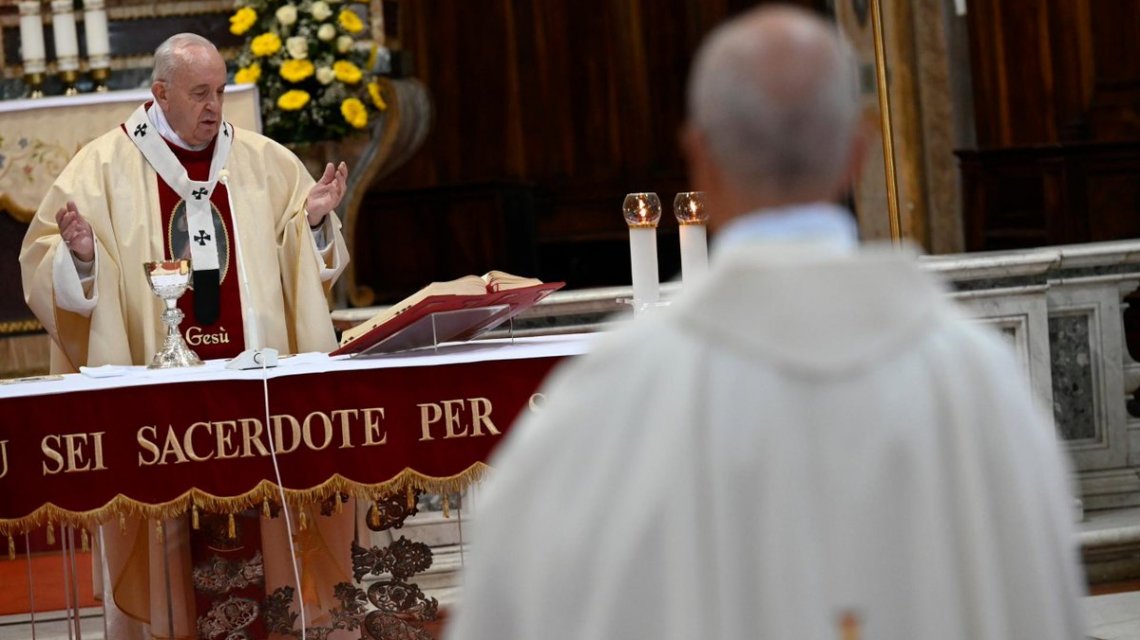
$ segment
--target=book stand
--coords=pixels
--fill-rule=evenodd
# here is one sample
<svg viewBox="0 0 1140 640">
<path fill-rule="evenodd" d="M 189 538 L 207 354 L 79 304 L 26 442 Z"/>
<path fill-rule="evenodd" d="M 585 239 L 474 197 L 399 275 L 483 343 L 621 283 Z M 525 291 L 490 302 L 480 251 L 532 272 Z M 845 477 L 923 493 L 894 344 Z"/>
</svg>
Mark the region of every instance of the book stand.
<svg viewBox="0 0 1140 640">
<path fill-rule="evenodd" d="M 437 350 L 446 343 L 460 343 L 474 339 L 507 321 L 509 325 L 509 336 L 513 342 L 513 317 L 510 304 L 495 305 L 429 313 L 364 349 L 350 355 L 350 358 L 364 358 L 411 350 L 430 348 Z"/>
</svg>

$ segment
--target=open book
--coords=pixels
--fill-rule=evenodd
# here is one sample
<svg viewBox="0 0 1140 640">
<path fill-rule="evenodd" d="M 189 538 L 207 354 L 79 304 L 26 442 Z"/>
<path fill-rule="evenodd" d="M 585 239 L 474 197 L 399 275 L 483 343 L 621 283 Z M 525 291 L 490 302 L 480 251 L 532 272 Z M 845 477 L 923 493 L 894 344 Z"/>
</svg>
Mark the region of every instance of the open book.
<svg viewBox="0 0 1140 640">
<path fill-rule="evenodd" d="M 384 341 L 391 341 L 391 348 L 383 348 L 384 352 L 427 346 L 436 343 L 468 340 L 515 316 L 564 286 L 564 282 L 544 283 L 539 279 L 522 277 L 499 271 L 491 271 L 482 276 L 472 275 L 449 281 L 434 282 L 355 327 L 343 331 L 339 347 L 329 355 L 351 354 L 367 350 Z M 432 314 L 439 314 L 447 321 L 431 319 Z"/>
</svg>

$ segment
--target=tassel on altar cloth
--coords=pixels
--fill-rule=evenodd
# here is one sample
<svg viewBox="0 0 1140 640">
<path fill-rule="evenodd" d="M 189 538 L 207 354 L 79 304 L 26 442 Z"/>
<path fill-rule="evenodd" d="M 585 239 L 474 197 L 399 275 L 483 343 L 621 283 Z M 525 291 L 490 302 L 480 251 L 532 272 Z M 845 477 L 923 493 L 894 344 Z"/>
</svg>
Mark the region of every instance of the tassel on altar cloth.
<svg viewBox="0 0 1140 640">
<path fill-rule="evenodd" d="M 307 516 L 305 511 L 302 507 L 299 511 L 299 530 L 303 531 L 307 529 Z"/>
<path fill-rule="evenodd" d="M 196 503 L 192 505 L 192 509 L 191 513 L 192 517 L 192 530 L 198 530 L 200 525 L 199 516 L 199 512 Z"/>
<path fill-rule="evenodd" d="M 450 503 L 448 495 L 445 492 L 442 496 L 442 509 L 444 518 L 450 518 Z"/>
<path fill-rule="evenodd" d="M 50 546 L 55 546 L 56 542 L 54 531 L 54 527 L 52 523 L 48 521 L 47 525 L 47 544 Z"/>
<path fill-rule="evenodd" d="M 410 486 L 406 487 L 406 492 L 407 508 L 410 510 L 414 508 L 416 504 L 415 501 L 415 490 Z"/>
<path fill-rule="evenodd" d="M 269 503 L 267 498 L 263 498 L 262 510 L 262 514 L 264 518 L 269 519 L 271 516 L 271 512 Z"/>
<path fill-rule="evenodd" d="M 90 552 L 90 543 L 88 530 L 85 528 L 81 530 L 81 551 L 85 553 Z"/>
<path fill-rule="evenodd" d="M 156 522 L 155 528 L 156 540 L 164 540 L 164 528 L 163 521 L 159 518 Z"/>
<path fill-rule="evenodd" d="M 11 533 L 8 534 L 8 560 L 15 560 L 16 556 L 15 542 L 13 537 Z"/>
<path fill-rule="evenodd" d="M 236 527 L 234 515 L 231 513 L 228 517 L 228 526 L 227 530 L 228 538 L 232 540 L 236 538 Z"/>
<path fill-rule="evenodd" d="M 380 528 L 380 505 L 378 501 L 374 503 L 374 504 L 370 514 L 371 518 L 371 523 L 372 527 L 376 528 Z"/>
</svg>

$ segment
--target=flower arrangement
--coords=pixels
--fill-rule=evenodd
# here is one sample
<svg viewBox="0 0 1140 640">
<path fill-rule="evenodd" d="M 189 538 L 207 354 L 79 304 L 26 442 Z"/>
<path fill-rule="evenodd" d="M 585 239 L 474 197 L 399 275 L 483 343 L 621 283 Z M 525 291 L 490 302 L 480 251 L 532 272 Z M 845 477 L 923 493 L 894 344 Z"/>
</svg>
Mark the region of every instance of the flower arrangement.
<svg viewBox="0 0 1140 640">
<path fill-rule="evenodd" d="M 362 47 L 356 38 L 365 30 L 363 22 L 352 6 L 333 0 L 239 0 L 238 8 L 230 18 L 230 33 L 247 37 L 237 60 L 236 83 L 257 83 L 260 94 L 264 133 L 282 143 L 302 143 L 340 139 L 366 128 L 372 115 L 387 108 L 378 83 L 369 71 L 375 48 Z"/>
</svg>

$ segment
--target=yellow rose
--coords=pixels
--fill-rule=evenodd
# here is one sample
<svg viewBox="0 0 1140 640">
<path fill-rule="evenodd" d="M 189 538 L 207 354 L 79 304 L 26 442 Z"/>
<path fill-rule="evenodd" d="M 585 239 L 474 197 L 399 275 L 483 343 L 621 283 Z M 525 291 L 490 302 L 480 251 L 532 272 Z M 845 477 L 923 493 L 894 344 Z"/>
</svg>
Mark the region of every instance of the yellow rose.
<svg viewBox="0 0 1140 640">
<path fill-rule="evenodd" d="M 241 36 L 246 33 L 255 23 L 257 19 L 257 13 L 251 7 L 243 7 L 230 17 L 230 30 L 232 34 Z"/>
<path fill-rule="evenodd" d="M 341 103 L 341 112 L 347 122 L 355 128 L 360 129 L 364 128 L 367 124 L 367 114 L 365 106 L 358 98 L 348 98 Z"/>
<path fill-rule="evenodd" d="M 376 82 L 372 82 L 368 84 L 368 91 L 373 103 L 378 110 L 383 111 L 387 110 L 387 105 L 381 94 L 379 84 Z"/>
<path fill-rule="evenodd" d="M 253 52 L 253 55 L 261 57 L 270 56 L 281 50 L 281 38 L 275 33 L 271 32 L 262 34 L 253 39 L 249 44 L 249 50 Z"/>
<path fill-rule="evenodd" d="M 259 64 L 255 62 L 247 67 L 241 68 L 236 72 L 234 80 L 236 84 L 249 84 L 256 83 L 260 77 L 261 70 Z"/>
<path fill-rule="evenodd" d="M 347 84 L 357 84 L 362 78 L 362 72 L 356 65 L 349 61 L 343 60 L 339 60 L 334 63 L 333 68 L 336 79 Z"/>
<path fill-rule="evenodd" d="M 277 102 L 277 106 L 284 111 L 295 111 L 304 107 L 310 101 L 310 96 L 308 92 L 294 89 L 286 92 L 280 96 Z"/>
<path fill-rule="evenodd" d="M 280 72 L 281 77 L 290 82 L 296 83 L 311 77 L 314 73 L 315 68 L 311 61 L 307 60 L 287 60 L 281 65 Z"/>
<path fill-rule="evenodd" d="M 338 22 L 345 31 L 355 34 L 361 32 L 365 26 L 355 12 L 348 9 L 343 9 L 338 16 Z"/>
</svg>

